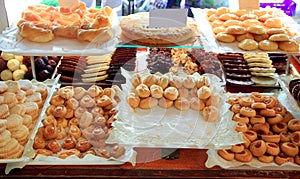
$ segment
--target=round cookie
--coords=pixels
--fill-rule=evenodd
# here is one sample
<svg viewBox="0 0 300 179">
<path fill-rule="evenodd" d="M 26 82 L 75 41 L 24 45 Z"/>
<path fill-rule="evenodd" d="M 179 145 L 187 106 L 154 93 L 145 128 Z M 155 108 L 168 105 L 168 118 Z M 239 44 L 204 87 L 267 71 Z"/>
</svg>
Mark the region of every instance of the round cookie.
<svg viewBox="0 0 300 179">
<path fill-rule="evenodd" d="M 238 43 L 238 47 L 243 50 L 250 51 L 259 49 L 258 48 L 258 44 L 255 40 L 251 39 L 246 39 Z"/>
<path fill-rule="evenodd" d="M 276 51 L 278 48 L 278 44 L 275 42 L 267 40 L 263 40 L 259 42 L 258 45 L 259 49 L 266 51 Z"/>
</svg>

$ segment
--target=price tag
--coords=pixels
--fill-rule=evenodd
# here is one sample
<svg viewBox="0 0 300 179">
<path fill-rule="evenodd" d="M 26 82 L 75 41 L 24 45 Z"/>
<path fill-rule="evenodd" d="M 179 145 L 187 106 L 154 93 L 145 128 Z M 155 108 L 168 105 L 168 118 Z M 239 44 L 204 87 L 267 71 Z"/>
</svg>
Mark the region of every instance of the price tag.
<svg viewBox="0 0 300 179">
<path fill-rule="evenodd" d="M 156 9 L 154 10 L 150 10 L 149 15 L 149 28 L 158 28 L 177 27 L 185 27 L 187 22 L 187 9 Z"/>
<path fill-rule="evenodd" d="M 260 8 L 259 1 L 260 0 L 239 0 L 239 9 L 254 10 L 258 10 Z"/>
<path fill-rule="evenodd" d="M 78 0 L 58 0 L 60 6 L 67 7 L 71 7 L 76 6 L 80 3 L 79 2 Z"/>
</svg>

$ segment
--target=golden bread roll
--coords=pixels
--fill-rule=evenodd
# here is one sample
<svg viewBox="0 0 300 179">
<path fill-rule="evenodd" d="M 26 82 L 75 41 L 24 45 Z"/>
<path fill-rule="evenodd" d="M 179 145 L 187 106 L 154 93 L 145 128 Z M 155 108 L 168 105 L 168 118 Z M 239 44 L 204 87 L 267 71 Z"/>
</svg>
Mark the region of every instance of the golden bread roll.
<svg viewBox="0 0 300 179">
<path fill-rule="evenodd" d="M 140 108 L 143 109 L 149 109 L 154 107 L 158 105 L 158 100 L 156 98 L 150 97 L 146 97 L 148 98 L 141 99 L 139 105 Z"/>
<path fill-rule="evenodd" d="M 219 109 L 217 107 L 213 106 L 206 106 L 208 107 L 204 107 L 203 112 L 203 116 L 205 120 L 211 122 L 216 121 L 219 117 Z"/>
<path fill-rule="evenodd" d="M 143 79 L 143 84 L 144 84 L 150 88 L 152 85 L 157 83 L 158 79 L 156 75 L 152 74 L 148 75 Z"/>
<path fill-rule="evenodd" d="M 208 9 L 207 12 L 207 17 L 208 17 L 216 13 L 217 10 L 215 9 Z"/>
<path fill-rule="evenodd" d="M 20 35 L 25 38 L 31 41 L 36 42 L 43 43 L 48 42 L 54 39 L 54 35 L 51 30 L 47 29 L 40 28 L 34 25 L 30 22 L 24 22 L 19 26 L 20 28 Z"/>
<path fill-rule="evenodd" d="M 248 14 L 250 12 L 248 10 L 244 9 L 240 9 L 232 12 L 234 13 L 234 14 L 240 17 L 245 14 Z"/>
<path fill-rule="evenodd" d="M 219 16 L 226 13 L 230 13 L 230 9 L 227 7 L 221 7 L 217 8 L 217 9 L 215 14 L 218 16 Z"/>
<path fill-rule="evenodd" d="M 287 31 L 283 28 L 271 28 L 267 29 L 266 33 L 269 35 L 280 34 L 287 34 Z"/>
<path fill-rule="evenodd" d="M 264 23 L 265 26 L 271 28 L 282 28 L 283 26 L 283 25 L 280 19 L 278 18 L 272 17 L 274 18 L 271 18 L 267 19 Z"/>
<path fill-rule="evenodd" d="M 202 100 L 207 99 L 211 96 L 211 89 L 210 88 L 206 86 L 203 86 L 197 90 L 197 95 L 199 99 L 204 99 Z"/>
<path fill-rule="evenodd" d="M 144 98 L 149 97 L 151 93 L 147 85 L 143 84 L 141 84 L 136 87 L 136 92 L 139 97 Z"/>
<path fill-rule="evenodd" d="M 284 42 L 279 42 L 279 48 L 284 51 L 289 52 L 299 52 L 299 44 L 295 41 L 288 41 Z"/>
<path fill-rule="evenodd" d="M 251 10 L 253 11 L 251 12 L 259 17 L 268 13 L 266 12 L 268 11 L 264 10 L 258 9 L 260 10 Z"/>
<path fill-rule="evenodd" d="M 264 22 L 268 19 L 272 18 L 273 16 L 269 14 L 267 14 L 260 16 L 258 19 L 259 21 Z"/>
<path fill-rule="evenodd" d="M 175 108 L 177 108 L 179 110 L 185 111 L 189 110 L 190 106 L 190 103 L 188 99 L 181 97 L 180 97 L 176 99 L 174 103 Z"/>
<path fill-rule="evenodd" d="M 230 13 L 226 13 L 221 15 L 220 14 L 219 19 L 223 21 L 232 20 L 237 20 L 239 17 L 237 15 Z"/>
<path fill-rule="evenodd" d="M 276 51 L 278 48 L 278 44 L 275 42 L 267 40 L 263 40 L 259 42 L 258 45 L 259 49 L 266 51 Z"/>
<path fill-rule="evenodd" d="M 162 97 L 163 95 L 163 88 L 158 85 L 155 85 L 155 84 L 150 87 L 151 96 L 155 98 L 159 98 L 158 99 Z"/>
<path fill-rule="evenodd" d="M 223 32 L 219 33 L 216 35 L 216 39 L 219 41 L 227 43 L 230 43 L 235 41 L 235 36 L 231 35 L 232 34 L 222 33 Z"/>
<path fill-rule="evenodd" d="M 254 25 L 259 25 L 263 24 L 259 21 L 255 19 L 246 19 L 248 20 L 244 20 L 242 23 L 243 26 L 247 28 L 247 27 L 256 26 Z"/>
<path fill-rule="evenodd" d="M 127 97 L 127 101 L 132 108 L 135 108 L 139 106 L 140 100 L 139 96 L 137 94 L 133 93 L 129 93 Z"/>
<path fill-rule="evenodd" d="M 165 89 L 164 92 L 164 97 L 167 99 L 172 100 L 176 100 L 179 94 L 178 90 L 174 87 L 169 87 Z"/>
<path fill-rule="evenodd" d="M 246 32 L 246 28 L 241 26 L 230 26 L 228 27 L 227 27 L 225 32 L 228 34 L 237 35 L 245 34 Z"/>
<path fill-rule="evenodd" d="M 240 26 L 242 26 L 242 21 L 238 20 L 229 19 L 231 20 L 227 20 L 222 24 L 226 27 L 233 26 L 235 25 Z"/>
<path fill-rule="evenodd" d="M 257 15 L 248 13 L 249 14 L 245 14 L 241 16 L 240 15 L 240 20 L 244 21 L 250 19 L 258 19 L 258 16 Z"/>
<path fill-rule="evenodd" d="M 163 97 L 161 98 L 160 98 L 158 103 L 160 107 L 165 108 L 169 108 L 173 106 L 173 101 L 165 98 Z"/>
<path fill-rule="evenodd" d="M 226 28 L 222 26 L 218 26 L 220 27 L 216 27 L 212 29 L 215 35 L 216 34 L 221 33 L 221 32 L 225 32 L 226 30 Z"/>
<path fill-rule="evenodd" d="M 211 23 L 212 22 L 216 20 L 218 20 L 218 16 L 216 14 L 212 14 L 212 15 L 208 17 L 208 19 Z"/>
<path fill-rule="evenodd" d="M 246 33 L 241 35 L 236 36 L 237 41 L 239 42 L 245 39 L 254 39 L 254 36 L 250 33 Z"/>
<path fill-rule="evenodd" d="M 253 34 L 254 40 L 256 40 L 258 42 L 264 40 L 268 40 L 269 39 L 269 35 L 267 34 L 263 34 L 257 35 L 259 34 Z"/>
<path fill-rule="evenodd" d="M 224 21 L 218 20 L 214 20 L 211 24 L 211 25 L 214 29 L 214 27 L 219 27 L 223 25 Z"/>
<path fill-rule="evenodd" d="M 274 34 L 270 36 L 269 39 L 271 41 L 289 41 L 290 39 L 290 37 L 286 34 Z"/>
<path fill-rule="evenodd" d="M 246 39 L 238 43 L 238 47 L 243 50 L 250 51 L 259 49 L 258 48 L 258 44 L 255 40 L 251 39 Z"/>
<path fill-rule="evenodd" d="M 256 26 L 251 26 L 247 28 L 248 32 L 255 34 L 262 35 L 260 34 L 265 34 L 266 33 L 266 29 L 262 26 L 254 25 Z"/>
</svg>

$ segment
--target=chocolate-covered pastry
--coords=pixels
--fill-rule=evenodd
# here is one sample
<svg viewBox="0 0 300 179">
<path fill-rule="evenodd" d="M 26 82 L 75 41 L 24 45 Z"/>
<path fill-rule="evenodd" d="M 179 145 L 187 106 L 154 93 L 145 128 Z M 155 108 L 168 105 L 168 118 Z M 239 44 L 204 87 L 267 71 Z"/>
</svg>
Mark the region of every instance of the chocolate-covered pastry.
<svg viewBox="0 0 300 179">
<path fill-rule="evenodd" d="M 6 61 L 1 58 L 0 59 L 0 72 L 1 72 L 7 68 Z"/>
</svg>

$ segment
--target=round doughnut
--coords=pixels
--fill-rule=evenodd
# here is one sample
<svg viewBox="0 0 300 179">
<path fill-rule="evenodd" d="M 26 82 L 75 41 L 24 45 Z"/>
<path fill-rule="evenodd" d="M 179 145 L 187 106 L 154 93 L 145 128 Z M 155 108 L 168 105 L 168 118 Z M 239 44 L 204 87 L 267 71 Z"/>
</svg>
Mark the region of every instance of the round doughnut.
<svg viewBox="0 0 300 179">
<path fill-rule="evenodd" d="M 243 144 L 238 144 L 231 146 L 230 151 L 234 153 L 239 153 L 243 151 L 245 149 Z"/>
<path fill-rule="evenodd" d="M 261 155 L 263 156 L 259 156 L 258 159 L 260 161 L 264 163 L 272 163 L 274 160 L 274 156 L 270 155 Z"/>
<path fill-rule="evenodd" d="M 241 108 L 243 107 L 239 104 L 233 104 L 230 109 L 231 111 L 235 113 L 239 113 Z"/>
<path fill-rule="evenodd" d="M 291 142 L 298 146 L 300 146 L 300 131 L 295 131 L 297 132 L 293 132 L 291 135 Z"/>
<path fill-rule="evenodd" d="M 276 133 L 286 132 L 288 129 L 288 127 L 286 123 L 281 122 L 279 123 L 278 123 L 272 126 L 272 130 Z"/>
<path fill-rule="evenodd" d="M 297 155 L 298 155 L 299 150 L 298 146 L 293 143 L 289 142 L 285 142 L 281 144 L 280 147 L 282 152 L 288 156 L 293 157 Z"/>
<path fill-rule="evenodd" d="M 267 149 L 267 153 L 273 156 L 277 156 L 280 152 L 280 146 L 279 148 L 278 144 L 270 142 L 266 142 Z"/>
<path fill-rule="evenodd" d="M 266 33 L 266 29 L 262 26 L 258 25 L 253 25 L 255 26 L 249 26 L 247 30 L 249 32 L 253 34 L 259 34 L 257 35 L 265 34 Z"/>
<path fill-rule="evenodd" d="M 260 115 L 255 115 L 255 116 L 250 118 L 250 123 L 252 124 L 261 123 L 265 123 L 265 117 L 264 117 Z"/>
<path fill-rule="evenodd" d="M 252 130 L 255 131 L 258 135 L 269 134 L 270 130 L 270 127 L 268 123 L 256 123 L 255 125 L 254 123 Z"/>
<path fill-rule="evenodd" d="M 246 132 L 248 129 L 247 125 L 245 124 L 247 123 L 239 122 L 238 122 L 235 129 L 237 132 Z"/>
<path fill-rule="evenodd" d="M 276 164 L 281 165 L 285 163 L 289 162 L 293 163 L 294 162 L 294 158 L 293 157 L 289 157 L 283 153 L 279 153 L 276 157 L 275 155 L 275 160 L 274 160 Z"/>
<path fill-rule="evenodd" d="M 242 107 L 240 110 L 240 114 L 247 117 L 252 117 L 256 116 L 256 111 L 253 109 L 249 107 Z"/>
<path fill-rule="evenodd" d="M 266 143 L 262 140 L 256 140 L 252 142 L 251 142 L 250 146 L 250 150 L 254 156 L 259 157 L 259 156 L 263 156 L 267 150 L 267 148 Z"/>
<path fill-rule="evenodd" d="M 237 122 L 238 122 L 247 123 L 245 124 L 249 123 L 249 118 L 245 116 L 243 116 L 239 113 L 237 113 L 233 116 L 233 120 Z"/>
<path fill-rule="evenodd" d="M 251 107 L 251 104 L 255 101 L 250 97 L 241 97 L 238 101 L 241 106 L 246 107 Z"/>
<path fill-rule="evenodd" d="M 280 142 L 287 142 L 291 141 L 292 134 L 290 132 L 284 131 L 279 134 L 280 136 Z"/>
<path fill-rule="evenodd" d="M 223 150 L 218 150 L 218 152 L 217 152 L 219 156 L 220 156 L 224 159 L 228 161 L 232 161 L 234 158 L 234 153 L 233 153 L 228 150 L 222 149 Z"/>
<path fill-rule="evenodd" d="M 246 39 L 242 40 L 242 41 L 238 43 L 238 47 L 243 50 L 250 51 L 259 49 L 258 48 L 258 44 L 255 40 L 251 39 Z"/>
<path fill-rule="evenodd" d="M 145 84 L 139 84 L 136 88 L 136 92 L 138 96 L 142 98 L 146 98 L 150 96 L 151 93 L 147 85 Z"/>
<path fill-rule="evenodd" d="M 283 118 L 280 114 L 276 114 L 276 116 L 275 117 L 271 117 L 267 118 L 268 123 L 271 125 L 277 124 L 277 123 L 281 122 Z"/>
<path fill-rule="evenodd" d="M 217 40 L 225 43 L 231 43 L 235 41 L 235 36 L 233 35 L 222 32 L 221 32 L 217 34 L 216 37 Z"/>
<path fill-rule="evenodd" d="M 274 109 L 272 109 L 266 108 L 268 109 L 264 109 L 260 110 L 259 114 L 265 117 L 275 117 L 276 115 L 276 113 Z"/>
<path fill-rule="evenodd" d="M 245 150 L 239 153 L 235 153 L 234 156 L 235 154 L 234 158 L 238 161 L 243 162 L 248 162 L 252 161 L 252 159 L 253 157 L 251 152 L 247 149 L 245 149 Z"/>
<path fill-rule="evenodd" d="M 276 51 L 278 48 L 278 44 L 276 42 L 268 40 L 263 40 L 258 43 L 258 48 L 265 51 Z"/>
<path fill-rule="evenodd" d="M 257 133 L 255 131 L 249 130 L 243 133 L 245 136 L 246 138 L 247 136 L 247 140 L 248 138 L 251 142 L 256 140 L 257 138 Z"/>
<path fill-rule="evenodd" d="M 264 140 L 266 142 L 271 142 L 276 143 L 280 142 L 280 135 L 272 134 L 265 134 L 261 135 L 262 140 Z"/>
<path fill-rule="evenodd" d="M 235 26 L 230 26 L 226 28 L 225 33 L 233 35 L 238 35 L 245 34 L 246 32 L 246 28 L 241 26 L 233 25 Z"/>
</svg>

